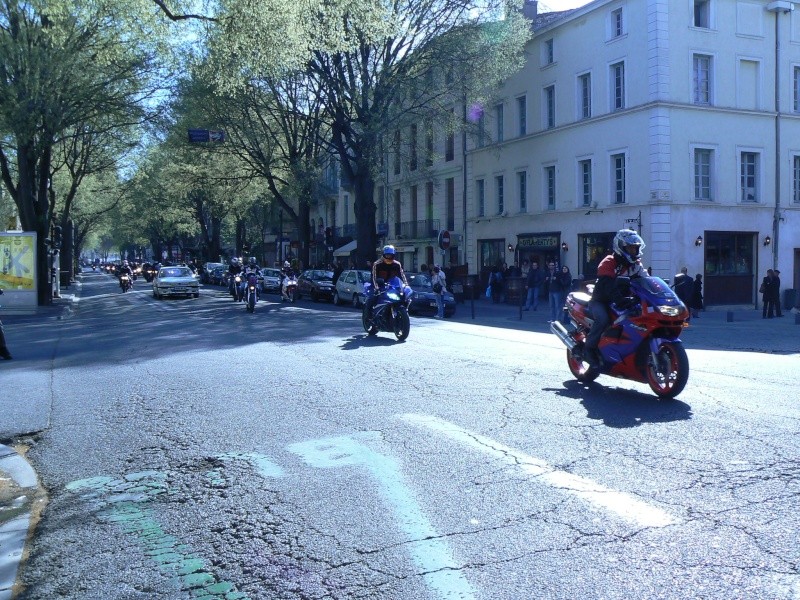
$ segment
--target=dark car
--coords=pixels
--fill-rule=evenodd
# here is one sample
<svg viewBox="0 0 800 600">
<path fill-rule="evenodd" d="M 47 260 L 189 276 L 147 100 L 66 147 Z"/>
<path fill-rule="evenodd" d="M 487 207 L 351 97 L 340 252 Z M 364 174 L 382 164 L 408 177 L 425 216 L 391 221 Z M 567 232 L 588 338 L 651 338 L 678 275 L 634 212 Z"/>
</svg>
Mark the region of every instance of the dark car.
<svg viewBox="0 0 800 600">
<path fill-rule="evenodd" d="M 228 268 L 224 265 L 223 265 L 212 268 L 208 275 L 208 280 L 209 284 L 214 285 L 220 286 L 225 285 L 225 275 L 227 274 Z"/>
<path fill-rule="evenodd" d="M 424 273 L 405 273 L 410 287 L 414 290 L 411 303 L 409 307 L 409 312 L 413 314 L 436 314 L 438 311 L 436 296 L 433 292 L 429 274 Z M 450 317 L 454 315 L 456 311 L 456 302 L 452 293 L 446 290 L 443 296 L 445 317 Z"/>
<path fill-rule="evenodd" d="M 333 280 L 334 276 L 333 271 L 312 269 L 304 271 L 298 279 L 297 296 L 301 298 L 306 295 L 316 302 L 324 299 L 332 302 L 335 289 Z"/>
</svg>

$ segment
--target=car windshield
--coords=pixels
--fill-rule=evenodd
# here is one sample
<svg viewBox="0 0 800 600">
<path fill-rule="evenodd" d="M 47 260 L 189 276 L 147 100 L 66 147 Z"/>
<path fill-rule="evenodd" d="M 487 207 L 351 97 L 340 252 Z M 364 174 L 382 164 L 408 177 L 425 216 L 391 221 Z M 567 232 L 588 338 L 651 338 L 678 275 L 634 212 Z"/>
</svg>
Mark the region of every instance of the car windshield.
<svg viewBox="0 0 800 600">
<path fill-rule="evenodd" d="M 325 280 L 333 280 L 333 271 L 312 271 L 312 272 L 309 278 L 313 280 L 318 280 L 316 281 Z"/>
<path fill-rule="evenodd" d="M 360 282 L 364 283 L 371 282 L 371 273 L 368 271 L 359 271 L 358 274 L 358 278 Z"/>
<path fill-rule="evenodd" d="M 407 279 L 410 287 L 418 289 L 432 289 L 430 279 L 427 274 L 417 273 L 413 273 L 411 274 L 407 274 Z"/>
<path fill-rule="evenodd" d="M 170 268 L 166 269 L 162 269 L 159 274 L 159 278 L 172 277 L 190 277 L 192 272 L 187 268 Z"/>
</svg>

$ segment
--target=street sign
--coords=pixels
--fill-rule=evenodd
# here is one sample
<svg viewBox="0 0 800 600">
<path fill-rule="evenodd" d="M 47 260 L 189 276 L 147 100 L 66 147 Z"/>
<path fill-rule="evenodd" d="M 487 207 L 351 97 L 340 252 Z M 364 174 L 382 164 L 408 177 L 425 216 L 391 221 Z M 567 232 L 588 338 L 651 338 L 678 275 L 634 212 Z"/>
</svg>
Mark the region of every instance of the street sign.
<svg viewBox="0 0 800 600">
<path fill-rule="evenodd" d="M 445 230 L 440 230 L 438 237 L 438 243 L 439 247 L 443 250 L 447 250 L 450 246 L 450 235 L 449 231 Z"/>
<path fill-rule="evenodd" d="M 225 141 L 225 132 L 221 130 L 195 129 L 188 129 L 188 138 L 190 143 L 202 143 L 211 142 L 220 143 Z"/>
</svg>

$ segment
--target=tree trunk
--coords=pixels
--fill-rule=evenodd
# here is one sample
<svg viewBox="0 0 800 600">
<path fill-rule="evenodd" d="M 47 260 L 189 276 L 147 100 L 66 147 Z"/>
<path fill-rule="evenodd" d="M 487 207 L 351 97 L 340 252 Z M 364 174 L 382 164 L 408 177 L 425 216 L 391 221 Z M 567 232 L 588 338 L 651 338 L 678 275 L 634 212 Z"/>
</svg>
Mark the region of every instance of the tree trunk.
<svg viewBox="0 0 800 600">
<path fill-rule="evenodd" d="M 376 246 L 377 242 L 376 225 L 376 206 L 374 202 L 374 196 L 375 182 L 368 169 L 364 168 L 352 178 L 354 197 L 354 209 L 357 225 L 357 255 L 356 266 L 365 265 L 367 261 L 372 262 L 376 259 Z"/>
</svg>

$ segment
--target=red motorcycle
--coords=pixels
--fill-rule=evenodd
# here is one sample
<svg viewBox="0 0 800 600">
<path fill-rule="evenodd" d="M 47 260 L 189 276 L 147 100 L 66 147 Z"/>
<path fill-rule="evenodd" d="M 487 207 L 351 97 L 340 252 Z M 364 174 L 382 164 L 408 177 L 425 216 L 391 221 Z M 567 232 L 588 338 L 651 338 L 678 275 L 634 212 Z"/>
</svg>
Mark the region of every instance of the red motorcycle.
<svg viewBox="0 0 800 600">
<path fill-rule="evenodd" d="M 589 308 L 590 295 L 583 292 L 572 292 L 567 296 L 565 308 L 571 324 L 566 327 L 558 321 L 551 322 L 551 330 L 567 347 L 567 362 L 570 370 L 577 380 L 589 383 L 602 374 L 649 384 L 654 393 L 661 399 L 672 399 L 682 392 L 688 380 L 689 370 L 688 357 L 679 336 L 689 315 L 686 307 L 663 280 L 657 277 L 640 277 L 631 279 L 619 277 L 616 284 L 624 287 L 624 293 L 630 297 L 629 305 L 622 307 L 612 304 L 610 308 L 611 323 L 602 336 L 598 345 L 601 361 L 598 367 L 590 366 L 584 359 L 583 353 L 585 338 L 593 322 L 593 317 Z"/>
</svg>

